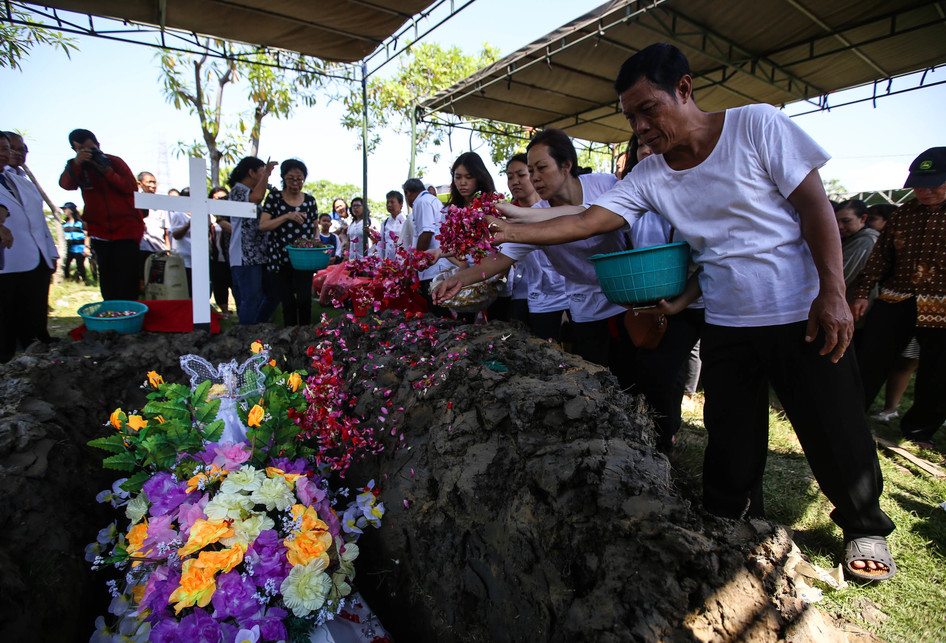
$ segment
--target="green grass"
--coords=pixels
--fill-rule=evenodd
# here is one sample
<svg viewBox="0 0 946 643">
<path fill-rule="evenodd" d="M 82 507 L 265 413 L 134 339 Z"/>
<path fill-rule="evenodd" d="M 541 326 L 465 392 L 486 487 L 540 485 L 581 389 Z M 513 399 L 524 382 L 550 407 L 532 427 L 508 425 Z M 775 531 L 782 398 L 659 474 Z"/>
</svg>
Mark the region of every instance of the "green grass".
<svg viewBox="0 0 946 643">
<path fill-rule="evenodd" d="M 847 618 L 871 630 L 886 642 L 946 641 L 946 511 L 940 505 L 946 498 L 946 479 L 932 477 L 897 455 L 881 450 L 879 454 L 885 485 L 881 506 L 898 527 L 887 539 L 900 571 L 892 580 L 865 584 L 849 583 L 848 589 L 837 591 L 825 588 L 825 598 L 818 606 L 836 615 Z M 766 510 L 769 518 L 792 529 L 797 544 L 817 565 L 827 568 L 837 566 L 842 554 L 841 532 L 828 517 L 832 508 L 814 480 L 792 428 L 780 411 L 771 408 L 769 454 L 764 483 Z M 688 493 L 698 496 L 706 434 L 702 423 L 701 400 L 698 396 L 695 411 L 686 414 L 672 459 L 678 476 L 678 483 Z M 941 430 L 933 440 L 938 450 L 925 450 L 901 444 L 913 453 L 941 467 L 946 467 L 946 430 Z M 888 424 L 870 420 L 872 430 L 879 436 L 892 441 L 900 441 L 897 420 Z M 913 392 L 911 383 L 900 405 L 901 414 L 912 405 Z M 882 396 L 871 411 L 882 408 Z"/>
<path fill-rule="evenodd" d="M 48 330 L 53 337 L 64 339 L 68 337 L 68 332 L 83 323 L 77 312 L 82 305 L 102 300 L 97 283 L 90 285 L 68 281 L 57 284 L 51 284 L 48 301 L 49 307 Z M 321 307 L 316 299 L 312 305 L 312 320 L 316 324 L 324 312 L 331 320 L 343 316 L 348 311 L 341 309 Z M 231 298 L 229 304 L 230 315 L 220 321 L 222 330 L 238 325 L 235 304 Z M 281 305 L 274 314 L 271 320 L 276 326 L 282 326 Z M 213 304 L 212 309 L 219 312 L 218 308 Z"/>
</svg>

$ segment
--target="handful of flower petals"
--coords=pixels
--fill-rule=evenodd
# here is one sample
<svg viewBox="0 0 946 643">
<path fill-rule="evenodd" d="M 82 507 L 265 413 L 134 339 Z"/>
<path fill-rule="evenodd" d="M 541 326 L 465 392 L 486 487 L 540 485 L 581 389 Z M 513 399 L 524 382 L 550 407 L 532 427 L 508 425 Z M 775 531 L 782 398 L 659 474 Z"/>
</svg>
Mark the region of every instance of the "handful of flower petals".
<svg viewBox="0 0 946 643">
<path fill-rule="evenodd" d="M 492 245 L 492 234 L 485 219 L 486 214 L 496 217 L 504 216 L 495 206 L 496 202 L 504 200 L 506 195 L 499 193 L 477 193 L 467 206 L 462 208 L 452 205 L 448 209 L 437 238 L 444 253 L 452 254 L 462 261 L 470 257 L 477 264 L 485 257 L 496 252 L 496 248 Z"/>
</svg>

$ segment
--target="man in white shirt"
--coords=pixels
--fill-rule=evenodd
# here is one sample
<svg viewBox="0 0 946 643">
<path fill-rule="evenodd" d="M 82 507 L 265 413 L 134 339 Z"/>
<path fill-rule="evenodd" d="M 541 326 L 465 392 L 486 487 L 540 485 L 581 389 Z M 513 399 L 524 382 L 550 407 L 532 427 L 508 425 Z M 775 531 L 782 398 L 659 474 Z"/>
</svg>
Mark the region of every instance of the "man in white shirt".
<svg viewBox="0 0 946 643">
<path fill-rule="evenodd" d="M 440 244 L 436 237 L 439 233 L 442 220 L 442 204 L 438 198 L 426 190 L 423 182 L 416 178 L 406 180 L 402 187 L 409 206 L 412 208 L 414 230 L 411 245 L 418 250 L 424 251 L 439 248 Z M 430 285 L 433 278 L 441 272 L 449 268 L 452 264 L 446 259 L 441 259 L 419 274 L 421 287 L 420 292 L 427 302 L 430 312 L 442 317 L 450 317 L 448 309 L 433 304 L 430 293 Z"/>
<path fill-rule="evenodd" d="M 379 256 L 383 259 L 394 260 L 396 256 L 396 249 L 404 244 L 400 237 L 405 218 L 402 212 L 404 196 L 399 192 L 392 190 L 386 194 L 386 206 L 389 216 L 382 221 L 378 247 Z"/>
<path fill-rule="evenodd" d="M 167 250 L 169 245 L 168 220 L 167 212 L 163 210 L 141 210 L 145 215 L 144 221 L 145 225 L 144 233 L 139 245 L 139 257 L 138 276 L 146 283 L 148 278 L 144 275 L 144 269 L 147 259 L 152 253 Z M 156 193 L 157 183 L 156 178 L 150 172 L 144 171 L 136 175 L 139 188 L 142 192 L 152 194 Z"/>
<path fill-rule="evenodd" d="M 835 507 L 831 517 L 844 531 L 846 569 L 852 576 L 868 580 L 889 579 L 897 570 L 884 539 L 895 527 L 879 506 L 882 478 L 873 442 L 860 405 L 863 396 L 854 358 L 845 354 L 853 333 L 853 320 L 845 298 L 840 241 L 833 213 L 817 171 L 830 157 L 784 114 L 764 104 L 711 113 L 703 112 L 694 104 L 688 61 L 677 48 L 658 42 L 625 61 L 615 83 L 624 114 L 638 138 L 655 152 L 583 213 L 527 226 L 494 221 L 498 241 L 555 244 L 619 229 L 651 210 L 665 217 L 692 247 L 694 261 L 702 268 L 699 280 L 707 310 L 702 347 L 706 404 L 703 414 L 709 437 L 704 463 L 704 506 L 713 513 L 734 518 L 763 516 L 762 479 L 768 443 L 768 389 L 773 386 L 800 440 L 819 485 Z M 688 301 L 661 302 L 660 312 L 677 313 Z"/>
</svg>

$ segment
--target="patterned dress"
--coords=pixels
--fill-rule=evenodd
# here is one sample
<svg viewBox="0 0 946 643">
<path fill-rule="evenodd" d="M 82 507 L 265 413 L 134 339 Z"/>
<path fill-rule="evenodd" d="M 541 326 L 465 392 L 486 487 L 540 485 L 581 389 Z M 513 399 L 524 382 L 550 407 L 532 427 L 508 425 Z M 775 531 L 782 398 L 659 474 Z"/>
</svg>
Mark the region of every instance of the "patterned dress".
<svg viewBox="0 0 946 643">
<path fill-rule="evenodd" d="M 267 266 L 270 271 L 277 272 L 283 267 L 291 265 L 286 247 L 299 238 L 315 238 L 319 216 L 315 198 L 308 194 L 304 194 L 303 203 L 298 207 L 287 204 L 280 191 L 270 191 L 261 209 L 270 214 L 273 219 L 297 210 L 306 214 L 306 220 L 302 223 L 288 221 L 268 232 L 267 249 Z"/>
</svg>

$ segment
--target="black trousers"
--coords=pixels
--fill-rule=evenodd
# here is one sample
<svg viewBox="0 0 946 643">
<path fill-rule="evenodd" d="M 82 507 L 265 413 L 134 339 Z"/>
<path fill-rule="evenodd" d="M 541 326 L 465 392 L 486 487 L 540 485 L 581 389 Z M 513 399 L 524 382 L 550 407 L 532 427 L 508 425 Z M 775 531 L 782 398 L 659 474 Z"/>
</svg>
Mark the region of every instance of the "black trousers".
<svg viewBox="0 0 946 643">
<path fill-rule="evenodd" d="M 892 303 L 876 300 L 866 319 L 866 323 L 862 330 L 858 350 L 861 377 L 864 385 L 864 409 L 869 408 L 886 379 L 891 367 L 912 337 L 916 337 L 920 345 L 920 355 L 914 387 L 914 403 L 901 420 L 900 427 L 904 437 L 927 442 L 946 420 L 946 328 L 916 327 L 917 310 L 915 297 L 900 302 Z"/>
<path fill-rule="evenodd" d="M 633 383 L 634 348 L 624 328 L 623 319 L 624 312 L 609 318 L 588 322 L 577 322 L 573 320 L 570 324 L 570 334 L 573 352 L 588 361 L 607 367 L 617 378 L 622 388 L 629 388 Z"/>
<path fill-rule="evenodd" d="M 140 276 L 137 269 L 139 264 L 139 242 L 132 240 L 119 240 L 109 241 L 92 238 L 91 243 L 96 255 L 98 265 L 100 281 L 100 291 L 104 300 L 137 300 L 139 292 L 139 282 Z"/>
<path fill-rule="evenodd" d="M 280 301 L 282 305 L 284 326 L 306 325 L 311 324 L 312 299 L 312 285 L 314 272 L 296 270 L 289 266 L 282 266 L 279 271 L 274 272 L 273 275 Z"/>
<path fill-rule="evenodd" d="M 215 303 L 222 312 L 228 312 L 229 293 L 232 283 L 230 267 L 228 263 L 220 261 L 210 260 L 210 275 L 212 295 Z"/>
<path fill-rule="evenodd" d="M 692 348 L 700 338 L 704 322 L 704 310 L 687 308 L 679 314 L 669 317 L 666 331 L 656 349 L 637 348 L 634 361 L 635 375 L 635 392 L 642 394 L 654 412 L 654 421 L 658 436 L 658 447 L 666 452 L 672 446 L 674 437 L 681 425 L 681 407 L 685 386 L 685 378 L 680 376 L 689 359 Z"/>
<path fill-rule="evenodd" d="M 41 256 L 37 267 L 27 272 L 0 273 L 0 299 L 4 303 L 0 308 L 0 363 L 8 362 L 15 355 L 17 340 L 24 349 L 35 340 L 50 341 L 50 336 L 47 329 L 48 299 L 50 277 L 52 272 Z"/>
<path fill-rule="evenodd" d="M 541 312 L 537 313 L 531 312 L 527 312 L 528 325 L 533 335 L 542 339 L 560 342 L 562 334 L 562 321 L 565 310 L 557 310 L 559 311 Z"/>
<path fill-rule="evenodd" d="M 426 302 L 428 307 L 428 312 L 439 317 L 447 319 L 453 319 L 450 310 L 444 307 L 438 305 L 434 305 L 431 293 L 431 285 L 432 279 L 419 280 L 420 287 L 419 292 Z"/>
<path fill-rule="evenodd" d="M 846 534 L 888 535 L 895 526 L 878 505 L 883 483 L 874 444 L 862 408 L 863 393 L 854 356 L 849 352 L 836 364 L 817 353 L 823 344 L 823 332 L 812 344 L 804 341 L 806 321 L 777 326 L 738 328 L 705 324 L 701 346 L 705 399 L 704 418 L 709 437 L 704 462 L 704 505 L 709 512 L 728 517 L 764 515 L 761 484 L 768 449 L 768 389 L 772 385 L 801 443 L 814 476 L 835 509 L 830 516 Z"/>
<path fill-rule="evenodd" d="M 85 268 L 85 257 L 84 253 L 76 253 L 68 252 L 64 264 L 64 275 L 65 279 L 71 278 L 69 273 L 71 263 L 75 260 L 76 266 L 74 276 L 73 275 L 74 281 L 79 282 L 81 278 L 84 284 L 89 280 Z"/>
</svg>

